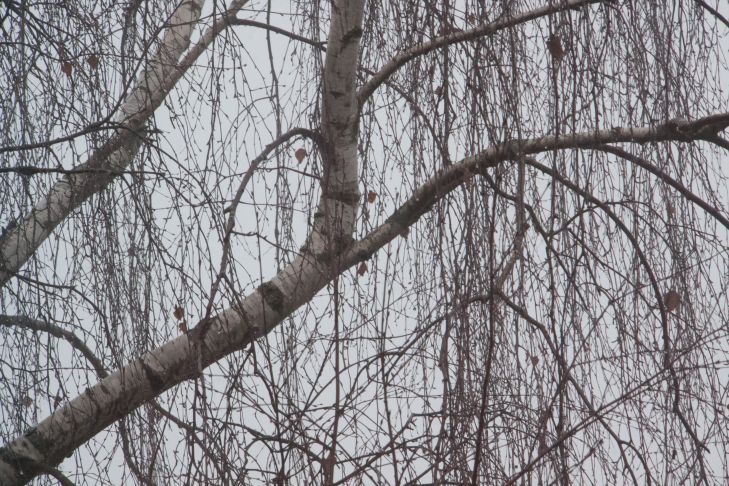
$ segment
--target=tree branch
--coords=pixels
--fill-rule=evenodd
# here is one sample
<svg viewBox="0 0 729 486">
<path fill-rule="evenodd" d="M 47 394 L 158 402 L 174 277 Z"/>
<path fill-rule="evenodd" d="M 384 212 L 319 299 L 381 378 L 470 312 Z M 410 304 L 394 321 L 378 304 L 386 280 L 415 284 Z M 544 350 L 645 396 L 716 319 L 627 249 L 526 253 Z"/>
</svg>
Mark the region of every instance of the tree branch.
<svg viewBox="0 0 729 486">
<path fill-rule="evenodd" d="M 610 143 L 628 142 L 639 143 L 685 140 L 686 134 L 706 123 L 708 117 L 683 125 L 680 134 L 673 122 L 650 127 L 620 128 L 562 136 L 548 136 L 504 143 L 476 154 L 446 168 L 428 180 L 380 226 L 360 240 L 341 249 L 334 254 L 305 251 L 271 280 L 266 282 L 236 305 L 211 318 L 207 333 L 201 336 L 194 331 L 180 336 L 153 350 L 113 373 L 54 412 L 36 426 L 0 449 L 0 475 L 9 478 L 7 484 L 22 484 L 33 477 L 38 471 L 23 472 L 16 467 L 18 457 L 26 457 L 38 463 L 55 465 L 100 431 L 139 406 L 185 380 L 196 377 L 204 368 L 249 344 L 270 331 L 316 294 L 337 275 L 359 262 L 367 259 L 413 224 L 437 202 L 457 187 L 473 174 L 482 173 L 506 160 L 514 160 L 521 156 L 559 149 L 594 148 Z M 714 115 L 711 120 L 729 124 L 729 113 Z"/>
<path fill-rule="evenodd" d="M 678 181 L 672 178 L 667 174 L 643 158 L 634 155 L 620 148 L 608 145 L 596 146 L 596 150 L 613 154 L 634 164 L 653 174 L 660 179 L 683 195 L 684 197 L 700 207 L 729 230 L 729 221 L 722 213 L 689 190 Z"/>
<path fill-rule="evenodd" d="M 729 27 L 729 20 L 725 17 L 716 9 L 707 4 L 704 0 L 695 0 L 695 3 L 709 12 L 713 16 L 718 20 L 722 22 L 726 27 Z"/>
<path fill-rule="evenodd" d="M 491 35 L 508 28 L 542 17 L 566 10 L 612 0 L 568 0 L 563 2 L 550 2 L 550 4 L 508 17 L 500 18 L 490 23 L 438 37 L 429 42 L 414 46 L 396 55 L 388 62 L 363 85 L 359 91 L 358 99 L 361 106 L 381 84 L 400 68 L 411 60 L 442 47 L 464 42 Z"/>
<path fill-rule="evenodd" d="M 683 129 L 679 130 L 675 121 L 670 121 L 659 125 L 634 128 L 622 127 L 557 136 L 551 135 L 533 139 L 515 140 L 496 146 L 464 159 L 442 170 L 419 187 L 410 198 L 387 219 L 382 225 L 370 232 L 367 236 L 355 243 L 344 258 L 351 265 L 367 259 L 378 249 L 391 241 L 414 223 L 439 200 L 458 186 L 468 177 L 474 174 L 481 173 L 505 160 L 517 160 L 521 156 L 562 149 L 596 149 L 611 143 L 641 143 L 676 141 L 691 141 L 686 134 L 697 133 L 697 129 L 706 126 L 707 120 L 729 126 L 729 113 L 721 113 L 698 119 L 693 122 L 687 122 L 682 125 Z"/>
<path fill-rule="evenodd" d="M 27 316 L 17 315 L 13 316 L 9 315 L 0 315 L 0 326 L 20 328 L 43 332 L 65 340 L 85 357 L 94 368 L 97 374 L 100 378 L 104 378 L 108 376 L 108 372 L 103 365 L 101 361 L 89 347 L 79 338 L 73 333 L 46 321 L 31 318 Z"/>
<path fill-rule="evenodd" d="M 276 26 L 262 22 L 245 19 L 233 18 L 229 20 L 229 24 L 237 26 L 249 26 L 263 29 L 285 36 L 312 46 L 318 49 L 322 49 L 326 43 L 325 41 L 316 42 L 308 38 L 291 32 Z"/>
<path fill-rule="evenodd" d="M 75 168 L 76 173 L 67 175 L 56 182 L 49 192 L 19 224 L 0 238 L 0 287 L 4 286 L 35 252 L 40 245 L 63 220 L 80 204 L 109 185 L 117 173 L 125 169 L 132 161 L 140 148 L 145 124 L 186 71 L 222 30 L 229 25 L 228 21 L 248 0 L 234 0 L 230 9 L 207 30 L 195 46 L 178 62 L 183 53 L 188 49 L 192 32 L 198 23 L 203 0 L 182 0 L 169 21 L 170 26 L 163 36 L 160 48 L 140 76 L 138 83 L 121 106 L 118 123 L 125 127 L 117 130 L 110 140 L 84 163 Z M 107 173 L 86 173 L 86 171 L 105 169 Z"/>
</svg>

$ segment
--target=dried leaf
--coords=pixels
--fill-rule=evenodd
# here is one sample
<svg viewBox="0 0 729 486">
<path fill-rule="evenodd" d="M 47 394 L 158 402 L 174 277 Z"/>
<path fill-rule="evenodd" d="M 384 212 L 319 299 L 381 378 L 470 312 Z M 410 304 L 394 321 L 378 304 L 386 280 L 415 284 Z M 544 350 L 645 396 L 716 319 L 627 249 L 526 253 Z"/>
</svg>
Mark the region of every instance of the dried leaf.
<svg viewBox="0 0 729 486">
<path fill-rule="evenodd" d="M 61 71 L 65 74 L 70 78 L 72 77 L 73 65 L 69 62 L 66 61 L 62 63 L 61 67 Z"/>
<path fill-rule="evenodd" d="M 308 154 L 307 153 L 307 152 L 304 148 L 300 148 L 295 151 L 295 156 L 298 162 L 301 163 Z"/>
<path fill-rule="evenodd" d="M 364 275 L 368 270 L 368 268 L 366 262 L 361 262 L 357 269 L 357 274 L 360 276 Z"/>
<path fill-rule="evenodd" d="M 377 193 L 375 191 L 369 190 L 367 196 L 367 201 L 370 203 L 374 203 L 377 197 Z"/>
<path fill-rule="evenodd" d="M 26 395 L 23 400 L 23 404 L 26 408 L 30 408 L 33 404 L 33 400 L 30 396 Z"/>
<path fill-rule="evenodd" d="M 187 324 L 185 320 L 182 320 L 178 325 L 179 330 L 183 333 L 187 333 L 188 332 L 188 328 Z"/>
<path fill-rule="evenodd" d="M 560 37 L 556 34 L 552 33 L 549 37 L 546 42 L 547 48 L 551 55 L 555 61 L 559 62 L 563 59 L 564 55 L 564 49 L 563 49 Z"/>
<path fill-rule="evenodd" d="M 664 299 L 664 304 L 666 308 L 669 312 L 676 310 L 679 306 L 681 302 L 681 297 L 679 293 L 674 290 L 670 290 L 665 294 Z"/>
<path fill-rule="evenodd" d="M 439 86 L 434 89 L 434 94 L 438 97 L 440 97 L 441 96 L 443 91 L 443 87 L 441 86 Z"/>
<path fill-rule="evenodd" d="M 533 366 L 537 366 L 539 362 L 539 358 L 536 356 L 532 355 L 530 358 Z"/>
<path fill-rule="evenodd" d="M 92 55 L 87 58 L 87 62 L 90 67 L 95 70 L 98 68 L 99 60 L 97 56 L 92 54 Z"/>
<path fill-rule="evenodd" d="M 175 308 L 173 312 L 174 317 L 178 320 L 183 319 L 184 315 L 184 311 L 182 307 L 180 306 L 175 307 Z"/>
</svg>

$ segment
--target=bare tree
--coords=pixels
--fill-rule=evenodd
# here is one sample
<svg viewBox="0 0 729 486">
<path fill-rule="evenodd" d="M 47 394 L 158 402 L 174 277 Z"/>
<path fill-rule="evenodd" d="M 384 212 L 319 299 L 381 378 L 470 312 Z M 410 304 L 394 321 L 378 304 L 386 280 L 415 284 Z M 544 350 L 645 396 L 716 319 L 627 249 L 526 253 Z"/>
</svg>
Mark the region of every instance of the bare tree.
<svg viewBox="0 0 729 486">
<path fill-rule="evenodd" d="M 38 3 L 5 0 L 0 20 L 2 84 L 0 150 L 0 436 L 0 484 L 281 484 L 726 484 L 728 436 L 729 270 L 727 165 L 726 11 L 708 1 L 521 0 L 440 2 L 359 0 L 206 3 L 202 0 Z"/>
</svg>

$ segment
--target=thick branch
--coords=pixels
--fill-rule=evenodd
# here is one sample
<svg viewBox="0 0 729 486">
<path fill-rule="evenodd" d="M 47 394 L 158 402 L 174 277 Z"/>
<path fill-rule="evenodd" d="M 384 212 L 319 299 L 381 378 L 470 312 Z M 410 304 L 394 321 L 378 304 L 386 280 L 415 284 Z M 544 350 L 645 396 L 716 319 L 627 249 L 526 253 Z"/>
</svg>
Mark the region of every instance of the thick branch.
<svg viewBox="0 0 729 486">
<path fill-rule="evenodd" d="M 369 258 L 373 253 L 391 241 L 414 223 L 439 200 L 462 183 L 467 178 L 474 174 L 481 173 L 503 161 L 517 159 L 522 155 L 536 154 L 553 150 L 582 148 L 587 149 L 599 149 L 610 143 L 644 143 L 674 141 L 691 141 L 689 134 L 694 134 L 696 140 L 700 139 L 699 132 L 711 121 L 717 130 L 729 125 L 729 113 L 722 113 L 688 122 L 678 123 L 672 120 L 656 126 L 635 128 L 615 127 L 610 129 L 562 136 L 545 136 L 534 139 L 511 141 L 486 150 L 478 154 L 466 158 L 444 169 L 420 186 L 410 198 L 388 218 L 388 220 L 354 245 L 343 259 L 350 265 Z"/>
<path fill-rule="evenodd" d="M 361 240 L 333 256 L 304 252 L 270 281 L 263 284 L 237 306 L 211 318 L 210 322 L 155 349 L 104 379 L 56 411 L 36 426 L 0 450 L 0 474 L 9 485 L 22 484 L 41 472 L 31 464 L 55 465 L 96 434 L 143 403 L 156 397 L 177 384 L 197 376 L 205 367 L 242 348 L 273 329 L 300 306 L 307 302 L 335 276 L 356 263 L 369 257 L 414 223 L 438 201 L 460 185 L 467 177 L 487 170 L 503 161 L 517 158 L 516 154 L 526 155 L 558 149 L 581 148 L 595 148 L 608 143 L 628 142 L 643 143 L 677 140 L 685 140 L 686 134 L 705 124 L 708 118 L 682 124 L 682 130 L 677 131 L 675 121 L 653 127 L 611 129 L 562 137 L 548 136 L 527 140 L 517 140 L 497 146 L 465 159 L 445 169 L 422 185 L 388 220 Z M 711 117 L 729 125 L 729 113 Z M 208 333 L 196 332 L 201 327 L 209 327 Z"/>
<path fill-rule="evenodd" d="M 651 173 L 675 189 L 684 197 L 700 207 L 706 212 L 722 224 L 725 228 L 729 229 L 729 220 L 718 210 L 706 202 L 687 188 L 682 184 L 648 161 L 640 157 L 634 155 L 620 148 L 607 145 L 596 148 L 601 151 L 611 153 L 628 161 L 638 166 Z"/>
<path fill-rule="evenodd" d="M 709 5 L 703 0 L 694 0 L 698 5 L 706 10 L 713 16 L 727 27 L 729 27 L 729 20 L 725 17 L 717 10 Z"/>
<path fill-rule="evenodd" d="M 110 140 L 84 163 L 75 168 L 73 174 L 68 174 L 56 182 L 49 192 L 22 221 L 0 238 L 0 287 L 4 286 L 9 280 L 28 260 L 58 224 L 83 202 L 109 185 L 115 177 L 129 166 L 140 148 L 146 122 L 187 70 L 212 41 L 227 25 L 227 17 L 234 15 L 248 0 L 236 0 L 220 20 L 216 21 L 182 60 L 178 62 L 183 53 L 188 50 L 191 35 L 198 22 L 204 0 L 182 0 L 169 21 L 169 27 L 162 38 L 158 52 L 149 62 L 123 104 L 115 122 L 124 127 L 117 130 Z"/>
</svg>

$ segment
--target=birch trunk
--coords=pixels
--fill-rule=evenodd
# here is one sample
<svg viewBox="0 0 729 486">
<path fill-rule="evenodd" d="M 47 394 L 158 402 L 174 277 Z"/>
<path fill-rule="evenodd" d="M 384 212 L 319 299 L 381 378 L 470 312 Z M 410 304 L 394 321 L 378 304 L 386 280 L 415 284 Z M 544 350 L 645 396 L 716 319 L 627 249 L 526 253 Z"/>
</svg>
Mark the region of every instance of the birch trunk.
<svg viewBox="0 0 729 486">
<path fill-rule="evenodd" d="M 729 124 L 729 114 L 724 113 L 691 122 L 675 121 L 648 127 L 612 129 L 510 142 L 491 148 L 453 164 L 417 188 L 409 200 L 382 225 L 361 240 L 354 243 L 355 220 L 360 197 L 358 185 L 358 126 L 361 103 L 401 64 L 369 83 L 358 94 L 356 82 L 364 0 L 339 0 L 333 2 L 323 82 L 322 130 L 324 171 L 321 196 L 309 235 L 299 256 L 281 272 L 242 300 L 240 305 L 200 322 L 190 331 L 152 351 L 106 377 L 0 450 L 0 485 L 22 484 L 61 462 L 86 441 L 139 406 L 184 381 L 197 377 L 206 367 L 271 331 L 296 309 L 316 295 L 334 277 L 359 261 L 365 260 L 411 226 L 437 202 L 475 174 L 481 174 L 504 161 L 548 151 L 568 149 L 604 149 L 607 143 L 644 143 L 709 139 Z M 188 48 L 193 28 L 200 17 L 201 2 L 183 1 L 177 10 L 157 55 L 124 105 L 119 120 L 127 127 L 82 167 L 93 172 L 74 174 L 58 182 L 48 196 L 17 228 L 0 241 L 0 257 L 6 266 L 0 273 L 0 287 L 17 272 L 54 228 L 85 199 L 101 189 L 130 164 L 141 143 L 139 135 L 146 122 L 180 76 L 218 31 L 224 28 L 225 21 L 214 27 L 182 61 L 178 61 Z M 564 4 L 574 6 L 593 2 L 575 0 Z M 235 9 L 246 3 L 242 1 L 232 4 Z M 660 171 L 653 172 L 670 183 Z"/>
<path fill-rule="evenodd" d="M 191 331 L 147 354 L 112 374 L 55 412 L 15 441 L 0 449 L 0 485 L 23 484 L 45 470 L 56 465 L 93 436 L 140 405 L 185 380 L 195 377 L 206 367 L 268 332 L 296 309 L 315 295 L 342 266 L 331 257 L 351 245 L 359 196 L 357 184 L 357 130 L 358 110 L 355 80 L 364 1 L 341 1 L 332 5 L 332 17 L 324 77 L 323 135 L 325 147 L 325 174 L 320 202 L 311 231 L 301 255 L 272 279 L 242 301 L 240 307 L 229 309 L 208 321 L 202 321 Z M 65 188 L 63 193 L 69 207 L 73 202 L 73 192 Z M 188 42 L 191 28 L 186 29 Z"/>
<path fill-rule="evenodd" d="M 122 127 L 117 129 L 112 137 L 84 163 L 74 168 L 77 173 L 65 176 L 56 182 L 44 199 L 40 200 L 26 217 L 0 239 L 0 287 L 4 286 L 22 267 L 51 233 L 73 210 L 90 197 L 105 188 L 130 165 L 143 143 L 146 123 L 188 68 L 227 24 L 224 20 L 229 16 L 234 15 L 248 0 L 235 0 L 222 19 L 218 21 L 204 34 L 199 42 L 184 58 L 180 59 L 190 46 L 191 36 L 198 23 L 205 0 L 182 0 L 168 21 L 169 26 L 162 37 L 157 53 L 148 61 L 131 91 L 114 118 L 114 122 Z"/>
</svg>

